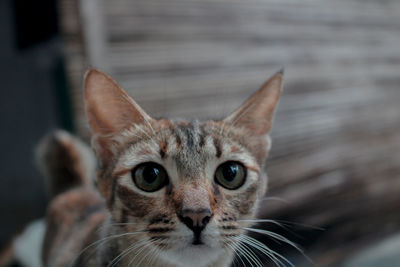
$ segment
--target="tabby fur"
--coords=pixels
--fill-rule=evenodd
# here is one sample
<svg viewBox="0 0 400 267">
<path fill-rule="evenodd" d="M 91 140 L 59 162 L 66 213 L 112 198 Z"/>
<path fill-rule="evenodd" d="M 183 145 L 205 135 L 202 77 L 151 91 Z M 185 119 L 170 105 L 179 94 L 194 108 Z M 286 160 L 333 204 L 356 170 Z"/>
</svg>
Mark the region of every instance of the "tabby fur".
<svg viewBox="0 0 400 267">
<path fill-rule="evenodd" d="M 43 141 L 41 153 L 45 172 L 51 179 L 65 181 L 65 175 L 69 173 L 71 183 L 51 186 L 55 193 L 47 212 L 47 231 L 43 247 L 43 264 L 50 267 L 67 266 L 227 266 L 231 264 L 241 238 L 255 216 L 260 197 L 266 192 L 267 178 L 264 171 L 265 163 L 271 144 L 269 133 L 274 113 L 281 92 L 283 73 L 279 72 L 272 77 L 238 109 L 224 120 L 210 120 L 206 121 L 157 119 L 152 118 L 108 75 L 94 68 L 86 73 L 85 84 L 86 113 L 92 130 L 92 147 L 97 157 L 98 166 L 97 177 L 81 163 L 92 161 L 85 145 L 66 132 L 57 132 Z M 169 184 L 155 192 L 146 192 L 138 188 L 132 180 L 132 170 L 142 162 L 155 162 L 164 167 L 168 174 Z M 229 190 L 214 182 L 215 168 L 227 161 L 237 161 L 245 166 L 247 174 L 244 185 L 235 190 Z M 201 233 L 201 244 L 193 244 L 194 232 L 183 223 L 180 215 L 183 209 L 210 211 L 210 220 Z M 58 161 L 59 168 L 51 167 L 56 157 L 49 156 L 55 147 L 62 151 L 63 159 Z"/>
</svg>

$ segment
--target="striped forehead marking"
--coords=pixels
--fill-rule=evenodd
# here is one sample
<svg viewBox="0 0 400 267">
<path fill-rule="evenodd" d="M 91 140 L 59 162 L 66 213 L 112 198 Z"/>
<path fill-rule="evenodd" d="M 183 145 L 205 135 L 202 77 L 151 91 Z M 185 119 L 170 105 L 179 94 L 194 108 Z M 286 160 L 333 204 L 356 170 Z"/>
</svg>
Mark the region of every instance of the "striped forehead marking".
<svg viewBox="0 0 400 267">
<path fill-rule="evenodd" d="M 133 143 L 129 150 L 128 158 L 131 158 L 131 162 L 139 162 L 141 158 L 151 160 L 151 155 L 160 160 L 173 160 L 178 171 L 184 177 L 198 177 L 206 165 L 209 160 L 222 158 L 225 153 L 233 152 L 234 154 L 247 151 L 243 148 L 241 143 L 231 139 L 234 135 L 225 138 L 219 134 L 218 128 L 212 127 L 208 124 L 196 121 L 186 122 L 181 121 L 170 124 L 166 127 L 159 129 L 156 134 L 148 139 L 143 139 Z"/>
<path fill-rule="evenodd" d="M 218 135 L 212 130 L 208 129 L 197 121 L 193 121 L 189 122 L 179 122 L 169 129 L 164 137 L 163 141 L 161 141 L 159 149 L 161 158 L 164 158 L 170 156 L 177 158 L 193 158 L 199 160 L 205 157 L 209 157 L 213 154 L 216 158 L 221 158 L 225 147 L 229 142 L 223 141 L 222 137 Z"/>
</svg>

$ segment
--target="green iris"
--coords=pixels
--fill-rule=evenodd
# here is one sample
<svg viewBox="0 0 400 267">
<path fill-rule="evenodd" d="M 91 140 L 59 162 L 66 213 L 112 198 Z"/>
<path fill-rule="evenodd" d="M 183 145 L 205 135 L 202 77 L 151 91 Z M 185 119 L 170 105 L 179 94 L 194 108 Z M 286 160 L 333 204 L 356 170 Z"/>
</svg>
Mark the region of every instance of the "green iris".
<svg viewBox="0 0 400 267">
<path fill-rule="evenodd" d="M 246 170 L 244 166 L 240 163 L 235 161 L 227 161 L 219 166 L 216 171 L 215 174 L 215 182 L 228 189 L 233 190 L 240 188 L 244 183 L 246 178 Z"/>
<path fill-rule="evenodd" d="M 134 182 L 138 188 L 144 191 L 149 192 L 154 192 L 160 189 L 165 186 L 168 182 L 168 176 L 164 168 L 160 165 L 156 163 L 152 162 L 146 162 L 148 163 L 143 163 L 137 166 L 132 172 L 132 177 Z"/>
</svg>

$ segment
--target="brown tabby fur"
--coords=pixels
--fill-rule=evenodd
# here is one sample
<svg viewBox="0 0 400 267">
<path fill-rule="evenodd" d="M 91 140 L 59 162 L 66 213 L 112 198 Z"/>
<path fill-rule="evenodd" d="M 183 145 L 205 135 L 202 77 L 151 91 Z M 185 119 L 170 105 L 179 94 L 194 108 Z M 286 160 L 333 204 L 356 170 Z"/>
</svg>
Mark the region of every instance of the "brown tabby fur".
<svg viewBox="0 0 400 267">
<path fill-rule="evenodd" d="M 259 197 L 263 195 L 266 189 L 267 179 L 263 169 L 270 145 L 268 134 L 282 87 L 282 72 L 278 73 L 271 78 L 233 114 L 221 121 L 179 121 L 150 118 L 108 75 L 93 69 L 87 73 L 85 83 L 85 96 L 87 116 L 93 132 L 92 146 L 98 158 L 97 189 L 90 182 L 90 174 L 79 171 L 74 166 L 83 161 L 82 144 L 65 133 L 59 133 L 44 142 L 48 147 L 43 154 L 51 150 L 52 143 L 56 142 L 65 151 L 66 165 L 71 165 L 71 187 L 65 186 L 58 190 L 48 210 L 47 221 L 47 231 L 43 248 L 43 258 L 45 265 L 50 267 L 69 266 L 230 266 L 241 236 L 246 232 L 244 228 L 250 226 L 249 220 L 254 218 Z M 142 191 L 132 182 L 131 170 L 141 162 L 156 162 L 166 168 L 170 183 L 162 189 L 151 193 Z M 243 186 L 236 190 L 227 190 L 214 182 L 214 173 L 218 165 L 229 160 L 240 161 L 247 168 L 247 178 Z M 183 209 L 199 210 L 210 209 L 212 213 L 211 219 L 201 234 L 202 245 L 193 244 L 193 232 L 180 220 L 179 215 Z M 50 176 L 62 175 L 50 168 Z M 78 187 L 75 183 L 77 179 L 81 181 Z"/>
</svg>

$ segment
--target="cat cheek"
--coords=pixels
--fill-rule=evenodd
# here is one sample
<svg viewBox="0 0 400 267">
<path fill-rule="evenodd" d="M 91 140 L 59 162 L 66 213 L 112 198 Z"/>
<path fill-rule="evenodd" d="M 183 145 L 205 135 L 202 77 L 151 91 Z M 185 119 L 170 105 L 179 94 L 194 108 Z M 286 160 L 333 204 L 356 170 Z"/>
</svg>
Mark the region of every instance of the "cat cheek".
<svg viewBox="0 0 400 267">
<path fill-rule="evenodd" d="M 156 204 L 154 199 L 149 197 L 144 196 L 137 193 L 127 187 L 122 185 L 118 185 L 117 189 L 117 193 L 119 197 L 120 200 L 123 204 L 128 210 L 130 215 L 136 217 L 143 217 L 151 212 L 154 207 L 155 203 Z"/>
<path fill-rule="evenodd" d="M 240 216 L 246 216 L 251 215 L 254 211 L 256 199 L 257 199 L 258 183 L 254 183 L 250 185 L 243 191 L 234 195 L 226 195 L 226 199 L 230 204 L 234 210 L 238 212 Z"/>
</svg>

